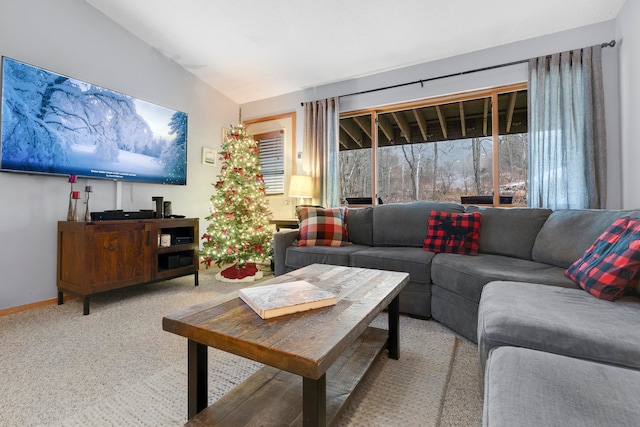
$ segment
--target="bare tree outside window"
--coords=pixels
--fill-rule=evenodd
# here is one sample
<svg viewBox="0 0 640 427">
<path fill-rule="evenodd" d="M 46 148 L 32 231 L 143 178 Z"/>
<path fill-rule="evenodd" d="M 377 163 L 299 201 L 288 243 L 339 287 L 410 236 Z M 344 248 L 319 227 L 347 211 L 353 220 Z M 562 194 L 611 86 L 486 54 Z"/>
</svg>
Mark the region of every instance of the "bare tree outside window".
<svg viewBox="0 0 640 427">
<path fill-rule="evenodd" d="M 371 193 L 371 176 L 372 172 L 370 150 L 364 149 L 340 152 L 340 178 L 341 194 L 346 195 L 345 197 L 368 197 Z"/>
<path fill-rule="evenodd" d="M 499 173 L 500 194 L 511 194 L 513 197 L 513 204 L 521 206 L 527 206 L 527 194 L 528 152 L 528 133 L 520 134 L 500 136 Z"/>
<path fill-rule="evenodd" d="M 411 185 L 411 196 L 412 200 L 419 200 L 420 195 L 419 188 L 420 190 L 421 165 L 423 157 L 423 150 L 426 148 L 424 144 L 410 144 L 408 145 L 402 145 L 401 149 L 409 169 L 409 174 Z"/>
</svg>

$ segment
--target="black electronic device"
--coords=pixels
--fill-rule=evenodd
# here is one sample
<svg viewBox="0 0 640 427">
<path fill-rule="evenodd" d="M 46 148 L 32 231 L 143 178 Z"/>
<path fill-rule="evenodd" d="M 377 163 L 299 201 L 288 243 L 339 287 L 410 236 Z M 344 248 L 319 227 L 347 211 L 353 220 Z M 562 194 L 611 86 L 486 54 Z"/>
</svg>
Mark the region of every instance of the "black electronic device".
<svg viewBox="0 0 640 427">
<path fill-rule="evenodd" d="M 192 256 L 184 255 L 180 255 L 179 260 L 179 266 L 183 267 L 186 266 L 191 265 L 193 262 L 193 258 Z"/>
<path fill-rule="evenodd" d="M 91 220 L 94 221 L 124 220 L 131 219 L 153 219 L 153 211 L 148 210 L 134 211 L 129 212 L 120 210 L 112 210 L 114 211 L 91 212 Z"/>
<path fill-rule="evenodd" d="M 172 234 L 171 240 L 171 244 L 173 245 L 188 244 L 193 243 L 193 237 L 187 236 L 173 236 Z"/>
<path fill-rule="evenodd" d="M 181 258 L 179 254 L 164 254 L 158 258 L 158 262 L 160 267 L 167 269 L 171 269 L 180 267 L 180 260 Z"/>
</svg>

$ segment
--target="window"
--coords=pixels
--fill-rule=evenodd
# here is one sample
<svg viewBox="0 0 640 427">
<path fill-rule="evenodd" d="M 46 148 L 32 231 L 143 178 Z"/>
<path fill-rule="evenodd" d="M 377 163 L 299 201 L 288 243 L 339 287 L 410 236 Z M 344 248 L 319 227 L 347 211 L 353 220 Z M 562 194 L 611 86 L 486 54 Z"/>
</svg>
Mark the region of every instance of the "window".
<svg viewBox="0 0 640 427">
<path fill-rule="evenodd" d="M 528 147 L 527 110 L 527 90 L 514 92 L 498 94 L 499 111 L 505 112 L 499 117 L 499 125 L 500 131 L 499 136 L 498 183 L 501 196 L 512 197 L 512 204 L 519 206 L 527 206 Z"/>
<path fill-rule="evenodd" d="M 482 204 L 499 204 L 526 205 L 527 151 L 527 97 L 526 84 L 512 86 L 427 100 L 416 103 L 392 106 L 366 111 L 343 113 L 340 120 L 340 164 L 341 194 L 344 201 L 352 197 L 378 197 L 384 203 L 407 202 L 417 200 L 432 200 Z"/>
<path fill-rule="evenodd" d="M 341 194 L 344 198 L 369 197 L 373 194 L 372 187 L 373 166 L 372 161 L 372 140 L 371 114 L 366 115 L 355 116 L 347 120 L 340 119 L 340 136 L 339 170 Z"/>
<path fill-rule="evenodd" d="M 276 131 L 253 136 L 260 148 L 259 155 L 260 163 L 262 168 L 262 172 L 264 176 L 266 195 L 283 194 L 284 192 L 285 172 L 284 167 L 284 142 L 283 131 Z"/>
</svg>

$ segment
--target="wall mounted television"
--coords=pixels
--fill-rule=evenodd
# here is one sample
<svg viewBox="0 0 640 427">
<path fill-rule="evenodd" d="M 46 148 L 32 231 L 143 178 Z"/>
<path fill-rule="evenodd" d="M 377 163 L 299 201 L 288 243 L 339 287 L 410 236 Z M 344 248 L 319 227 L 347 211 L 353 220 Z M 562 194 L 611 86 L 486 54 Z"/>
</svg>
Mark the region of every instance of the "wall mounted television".
<svg viewBox="0 0 640 427">
<path fill-rule="evenodd" d="M 2 97 L 0 137 L 0 170 L 5 171 L 55 175 L 76 175 L 82 177 L 182 185 L 186 185 L 187 147 L 187 114 L 24 63 L 7 57 L 2 57 Z"/>
</svg>

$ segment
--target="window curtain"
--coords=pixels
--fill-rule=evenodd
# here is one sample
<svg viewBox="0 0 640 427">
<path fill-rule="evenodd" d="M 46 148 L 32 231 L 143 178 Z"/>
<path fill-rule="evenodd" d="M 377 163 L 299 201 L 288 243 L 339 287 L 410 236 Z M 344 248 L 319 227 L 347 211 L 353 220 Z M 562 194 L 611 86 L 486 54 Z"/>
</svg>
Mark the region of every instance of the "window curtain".
<svg viewBox="0 0 640 427">
<path fill-rule="evenodd" d="M 304 103 L 305 122 L 304 131 L 302 165 L 304 174 L 312 176 L 314 183 L 314 199 L 321 205 L 325 207 L 334 207 L 339 205 L 338 149 L 339 121 L 339 102 L 337 97 Z"/>
<path fill-rule="evenodd" d="M 601 46 L 595 46 L 529 60 L 529 103 L 528 107 L 529 121 L 529 189 L 528 206 L 533 207 L 542 207 L 554 209 L 573 208 L 604 208 L 606 201 L 606 141 L 603 84 L 601 60 Z"/>
</svg>

